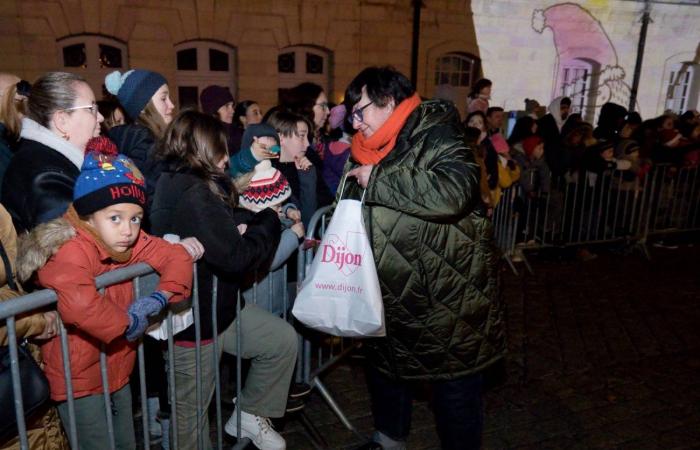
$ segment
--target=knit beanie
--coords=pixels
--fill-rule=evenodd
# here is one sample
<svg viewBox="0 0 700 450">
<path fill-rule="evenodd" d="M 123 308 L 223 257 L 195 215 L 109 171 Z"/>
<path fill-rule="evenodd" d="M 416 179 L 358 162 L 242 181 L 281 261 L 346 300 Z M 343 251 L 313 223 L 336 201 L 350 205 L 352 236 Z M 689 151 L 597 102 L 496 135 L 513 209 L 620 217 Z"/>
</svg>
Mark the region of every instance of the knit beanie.
<svg viewBox="0 0 700 450">
<path fill-rule="evenodd" d="M 290 197 L 291 193 L 291 187 L 286 179 L 279 170 L 273 168 L 269 160 L 264 160 L 255 166 L 253 176 L 247 189 L 241 193 L 239 198 L 240 206 L 249 210 L 258 212 L 266 208 L 280 204 Z"/>
<path fill-rule="evenodd" d="M 522 146 L 524 151 L 528 157 L 532 157 L 533 152 L 538 145 L 542 144 L 542 140 L 538 135 L 529 136 L 522 141 Z"/>
<path fill-rule="evenodd" d="M 210 115 L 215 114 L 221 107 L 230 102 L 234 102 L 234 99 L 228 87 L 212 85 L 205 88 L 200 95 L 200 101 L 203 113 Z"/>
<path fill-rule="evenodd" d="M 264 123 L 254 124 L 248 125 L 243 134 L 241 142 L 241 149 L 247 149 L 251 147 L 253 142 L 253 138 L 256 137 L 258 138 L 267 136 L 274 138 L 279 145 L 279 136 L 275 128 L 268 124 Z"/>
<path fill-rule="evenodd" d="M 118 71 L 114 71 L 105 77 L 105 86 L 108 92 L 116 96 L 130 118 L 135 120 L 145 108 L 148 103 L 158 89 L 167 83 L 166 79 L 158 73 L 146 70 L 137 69 L 133 69 L 122 74 Z"/>
<path fill-rule="evenodd" d="M 74 188 L 73 199 L 73 205 L 77 213 L 82 216 L 86 216 L 114 204 L 130 203 L 145 207 L 146 199 L 145 179 L 134 163 L 122 153 L 115 156 L 99 153 L 90 153 L 85 156 L 81 171 Z"/>
<path fill-rule="evenodd" d="M 341 104 L 334 107 L 330 110 L 329 123 L 332 130 L 336 129 L 342 126 L 344 120 L 346 116 L 346 109 L 345 105 Z"/>
</svg>

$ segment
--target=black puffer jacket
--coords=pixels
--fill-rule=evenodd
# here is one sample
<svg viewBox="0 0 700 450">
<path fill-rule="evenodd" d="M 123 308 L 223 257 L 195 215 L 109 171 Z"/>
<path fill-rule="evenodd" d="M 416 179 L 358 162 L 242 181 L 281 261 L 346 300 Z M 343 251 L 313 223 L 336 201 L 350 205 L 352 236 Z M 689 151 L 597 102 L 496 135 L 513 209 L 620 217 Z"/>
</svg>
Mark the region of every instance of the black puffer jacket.
<svg viewBox="0 0 700 450">
<path fill-rule="evenodd" d="M 28 139 L 21 139 L 17 151 L 11 159 L 3 180 L 2 195 L 2 203 L 11 215 L 15 227 L 18 233 L 29 231 L 37 225 L 59 217 L 65 212 L 72 199 L 75 182 L 80 172 L 77 166 L 65 156 L 48 146 L 36 141 Z"/>
<path fill-rule="evenodd" d="M 479 210 L 479 167 L 474 159 L 473 150 L 466 146 L 458 114 L 454 107 L 442 101 L 428 101 L 422 103 L 409 117 L 399 135 L 394 149 L 373 169 L 365 195 L 365 220 L 372 246 L 385 308 L 387 337 L 366 340 L 369 361 L 387 376 L 408 380 L 446 380 L 478 372 L 502 358 L 505 352 L 504 313 L 497 291 L 497 251 L 494 245 L 492 224 Z M 363 190 L 355 183 L 347 183 L 346 196 L 359 199 Z M 346 166 L 346 171 L 358 165 L 351 160 Z"/>
<path fill-rule="evenodd" d="M 182 238 L 195 237 L 201 242 L 205 250 L 204 257 L 197 262 L 197 271 L 202 329 L 201 339 L 212 339 L 212 297 L 213 275 L 218 276 L 217 315 L 218 333 L 223 332 L 236 318 L 236 300 L 241 280 L 245 274 L 262 267 L 267 269 L 279 242 L 281 225 L 276 213 L 270 209 L 254 214 L 246 210 L 230 207 L 220 198 L 212 192 L 204 180 L 189 173 L 165 170 L 159 179 L 150 215 L 152 233 L 159 236 L 169 233 L 178 235 Z M 194 325 L 176 335 L 176 340 L 195 341 Z M 247 231 L 241 236 L 236 227 L 242 223 L 248 224 Z"/>
</svg>

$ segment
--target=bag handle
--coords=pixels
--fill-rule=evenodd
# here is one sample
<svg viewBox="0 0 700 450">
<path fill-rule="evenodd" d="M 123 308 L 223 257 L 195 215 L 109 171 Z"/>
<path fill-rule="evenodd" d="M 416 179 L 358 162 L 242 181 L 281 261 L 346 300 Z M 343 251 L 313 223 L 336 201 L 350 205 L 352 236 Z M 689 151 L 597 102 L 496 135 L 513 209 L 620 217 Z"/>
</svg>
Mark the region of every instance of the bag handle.
<svg viewBox="0 0 700 450">
<path fill-rule="evenodd" d="M 340 190 L 340 194 L 339 201 L 343 199 L 342 198 L 344 192 L 345 184 L 347 177 L 347 173 L 343 176 Z M 364 200 L 367 189 L 363 187 L 363 191 L 361 199 L 361 204 L 364 204 Z"/>
<path fill-rule="evenodd" d="M 16 282 L 15 282 L 9 258 L 7 254 L 1 241 L 0 242 L 0 256 L 2 259 L 6 276 L 7 283 L 11 289 L 15 291 L 19 291 Z"/>
</svg>

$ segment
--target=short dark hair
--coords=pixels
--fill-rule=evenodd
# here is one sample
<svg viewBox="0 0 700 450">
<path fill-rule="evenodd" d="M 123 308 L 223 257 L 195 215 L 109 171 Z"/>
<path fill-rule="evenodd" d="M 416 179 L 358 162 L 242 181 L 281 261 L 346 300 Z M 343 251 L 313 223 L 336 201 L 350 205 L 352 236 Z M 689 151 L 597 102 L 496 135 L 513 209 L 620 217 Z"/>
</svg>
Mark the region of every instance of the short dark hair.
<svg viewBox="0 0 700 450">
<path fill-rule="evenodd" d="M 491 87 L 492 85 L 492 81 L 488 79 L 484 78 L 480 79 L 473 85 L 471 90 L 468 96 L 470 98 L 477 98 L 481 90 L 487 87 Z"/>
<path fill-rule="evenodd" d="M 348 86 L 345 92 L 345 98 L 344 102 L 348 111 L 352 111 L 352 107 L 362 98 L 362 87 L 366 88 L 367 95 L 372 102 L 379 107 L 386 106 L 392 98 L 397 106 L 404 100 L 415 94 L 415 89 L 408 78 L 394 68 L 389 66 L 379 67 L 374 66 L 364 69 L 356 76 Z"/>
<path fill-rule="evenodd" d="M 304 82 L 287 91 L 283 97 L 282 106 L 286 109 L 294 113 L 304 116 L 307 122 L 314 123 L 314 113 L 313 109 L 318 98 L 324 90 L 320 85 L 310 82 Z M 310 130 L 314 130 L 313 126 Z"/>
<path fill-rule="evenodd" d="M 563 97 L 560 101 L 560 106 L 562 105 L 566 105 L 571 106 L 572 102 L 570 98 L 568 97 Z"/>
<path fill-rule="evenodd" d="M 489 117 L 492 113 L 497 112 L 502 112 L 505 110 L 501 107 L 495 106 L 491 107 L 489 107 L 486 112 L 486 116 Z"/>
<path fill-rule="evenodd" d="M 310 134 L 313 132 L 313 128 L 307 119 L 302 115 L 283 110 L 278 110 L 271 114 L 265 122 L 274 128 L 281 136 L 289 137 L 298 133 L 298 123 L 301 122 L 306 123 Z"/>
</svg>

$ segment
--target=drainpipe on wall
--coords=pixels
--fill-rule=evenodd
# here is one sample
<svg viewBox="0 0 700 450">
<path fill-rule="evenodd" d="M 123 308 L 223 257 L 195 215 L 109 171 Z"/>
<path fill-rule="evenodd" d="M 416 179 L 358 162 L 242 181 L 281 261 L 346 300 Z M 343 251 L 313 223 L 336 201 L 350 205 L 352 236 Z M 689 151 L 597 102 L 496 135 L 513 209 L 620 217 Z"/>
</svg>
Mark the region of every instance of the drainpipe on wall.
<svg viewBox="0 0 700 450">
<path fill-rule="evenodd" d="M 420 36 L 420 31 L 421 9 L 423 6 L 422 0 L 412 0 L 413 8 L 413 24 L 412 37 L 410 79 L 414 87 L 417 87 L 417 77 L 418 55 Z"/>
<path fill-rule="evenodd" d="M 637 55 L 630 97 L 629 112 L 633 112 L 635 110 L 636 102 L 640 79 L 643 59 L 648 25 L 651 21 L 650 14 L 650 7 L 651 5 L 649 0 L 644 0 L 644 10 L 641 21 L 642 22 L 637 50 Z"/>
</svg>

